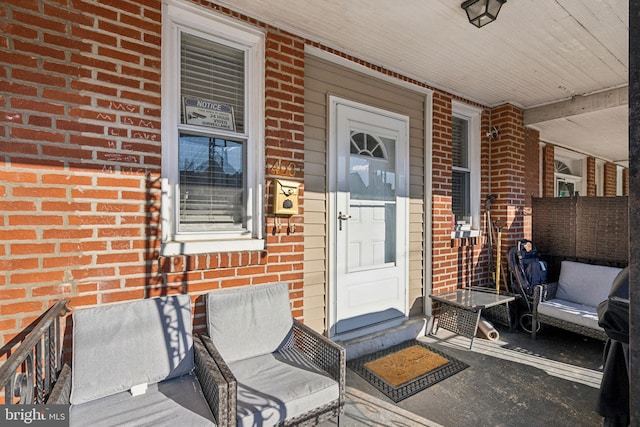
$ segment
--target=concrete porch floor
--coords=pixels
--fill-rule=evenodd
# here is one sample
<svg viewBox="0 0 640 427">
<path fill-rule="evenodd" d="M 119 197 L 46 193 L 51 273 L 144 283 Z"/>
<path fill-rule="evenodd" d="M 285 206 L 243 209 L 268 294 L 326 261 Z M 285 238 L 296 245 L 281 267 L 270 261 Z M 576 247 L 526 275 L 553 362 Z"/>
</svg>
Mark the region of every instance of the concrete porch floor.
<svg viewBox="0 0 640 427">
<path fill-rule="evenodd" d="M 603 420 L 595 410 L 599 390 L 604 343 L 547 326 L 533 341 L 524 331 L 509 332 L 508 328 L 495 325 L 500 332 L 500 340 L 492 342 L 481 338 L 475 338 L 473 348 L 469 350 L 469 340 L 441 329 L 436 335 L 423 336 L 419 339 L 468 364 L 469 368 L 427 389 L 396 404 L 351 370 L 347 369 L 347 389 L 346 426 L 439 426 L 452 427 L 483 426 L 571 426 L 592 427 L 601 426 Z"/>
</svg>

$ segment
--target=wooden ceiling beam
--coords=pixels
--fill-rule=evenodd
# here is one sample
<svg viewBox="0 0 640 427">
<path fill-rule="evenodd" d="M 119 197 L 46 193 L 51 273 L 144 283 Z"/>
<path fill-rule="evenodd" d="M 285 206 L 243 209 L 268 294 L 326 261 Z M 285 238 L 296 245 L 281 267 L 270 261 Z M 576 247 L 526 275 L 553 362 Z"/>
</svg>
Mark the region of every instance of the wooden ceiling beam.
<svg viewBox="0 0 640 427">
<path fill-rule="evenodd" d="M 624 86 L 587 95 L 575 96 L 570 99 L 557 102 L 537 107 L 529 108 L 524 111 L 524 125 L 533 125 L 551 120 L 573 116 L 624 105 L 628 105 L 628 86 Z"/>
</svg>

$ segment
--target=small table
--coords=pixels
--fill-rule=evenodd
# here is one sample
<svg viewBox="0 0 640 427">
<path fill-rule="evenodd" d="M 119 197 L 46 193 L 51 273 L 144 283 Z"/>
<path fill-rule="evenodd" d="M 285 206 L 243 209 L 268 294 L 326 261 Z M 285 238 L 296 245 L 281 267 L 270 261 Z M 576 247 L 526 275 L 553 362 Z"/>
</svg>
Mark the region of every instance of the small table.
<svg viewBox="0 0 640 427">
<path fill-rule="evenodd" d="M 509 293 L 498 293 L 488 288 L 475 288 L 471 287 L 436 295 L 431 293 L 430 298 L 441 303 L 441 307 L 436 330 L 440 327 L 471 339 L 470 349 L 473 344 L 473 340 L 476 335 L 483 308 L 489 310 L 499 318 L 499 322 L 511 327 L 511 322 L 508 303 L 514 301 L 516 296 Z"/>
</svg>

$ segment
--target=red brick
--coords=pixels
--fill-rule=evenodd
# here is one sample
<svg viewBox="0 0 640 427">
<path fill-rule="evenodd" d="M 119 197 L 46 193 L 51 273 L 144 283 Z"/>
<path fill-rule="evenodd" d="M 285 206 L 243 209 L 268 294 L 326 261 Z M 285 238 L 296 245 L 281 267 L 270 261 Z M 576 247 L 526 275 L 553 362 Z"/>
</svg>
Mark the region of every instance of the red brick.
<svg viewBox="0 0 640 427">
<path fill-rule="evenodd" d="M 72 288 L 71 284 L 67 283 L 55 285 L 49 286 L 37 286 L 32 289 L 32 296 L 36 297 L 39 296 L 63 296 L 72 293 Z"/>
<path fill-rule="evenodd" d="M 47 215 L 9 215 L 9 225 L 13 226 L 28 225 L 32 226 L 43 225 L 47 226 L 54 225 L 63 225 L 63 218 L 59 216 Z"/>
<path fill-rule="evenodd" d="M 35 211 L 36 207 L 35 203 L 31 201 L 7 201 L 1 205 L 3 210 L 8 211 Z"/>
<path fill-rule="evenodd" d="M 45 308 L 42 301 L 26 301 L 28 302 L 10 303 L 0 304 L 0 314 L 3 315 L 22 314 L 43 312 Z"/>
<path fill-rule="evenodd" d="M 14 288 L 12 289 L 0 288 L 0 301 L 23 299 L 26 297 L 26 288 Z"/>
<path fill-rule="evenodd" d="M 145 295 L 144 290 L 127 290 L 129 291 L 114 292 L 104 293 L 100 295 L 103 304 L 104 303 L 120 302 L 122 301 L 142 299 L 146 296 Z"/>
<path fill-rule="evenodd" d="M 14 243 L 10 245 L 11 255 L 25 255 L 46 254 L 54 252 L 56 246 L 52 243 Z"/>
<path fill-rule="evenodd" d="M 65 198 L 67 192 L 66 188 L 45 187 L 19 187 L 17 186 L 13 188 L 13 193 L 14 197 L 23 197 L 46 198 Z"/>
<path fill-rule="evenodd" d="M 63 242 L 59 243 L 60 249 L 60 253 L 84 253 L 88 251 L 105 251 L 107 248 L 107 242 L 90 240 L 89 241 L 75 242 Z"/>
</svg>

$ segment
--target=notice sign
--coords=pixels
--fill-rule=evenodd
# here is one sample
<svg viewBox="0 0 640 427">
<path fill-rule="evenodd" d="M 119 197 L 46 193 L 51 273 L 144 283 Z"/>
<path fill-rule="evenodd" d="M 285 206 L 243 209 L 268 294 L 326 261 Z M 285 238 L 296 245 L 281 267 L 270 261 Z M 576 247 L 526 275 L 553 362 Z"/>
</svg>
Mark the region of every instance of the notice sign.
<svg viewBox="0 0 640 427">
<path fill-rule="evenodd" d="M 183 97 L 184 111 L 184 116 L 187 124 L 235 131 L 235 121 L 232 107 L 228 105 L 193 98 Z"/>
</svg>

